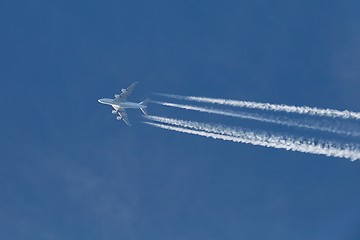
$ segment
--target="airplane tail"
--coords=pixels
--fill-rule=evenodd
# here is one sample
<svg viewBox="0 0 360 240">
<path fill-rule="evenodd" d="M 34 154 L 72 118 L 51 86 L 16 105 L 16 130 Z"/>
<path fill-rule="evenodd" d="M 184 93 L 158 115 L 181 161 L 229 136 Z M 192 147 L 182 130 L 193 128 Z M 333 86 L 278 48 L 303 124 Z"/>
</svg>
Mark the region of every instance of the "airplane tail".
<svg viewBox="0 0 360 240">
<path fill-rule="evenodd" d="M 143 112 L 144 115 L 148 115 L 147 110 L 147 105 L 150 100 L 151 99 L 145 99 L 145 100 L 139 103 L 139 104 L 143 106 L 142 108 L 139 109 Z"/>
</svg>

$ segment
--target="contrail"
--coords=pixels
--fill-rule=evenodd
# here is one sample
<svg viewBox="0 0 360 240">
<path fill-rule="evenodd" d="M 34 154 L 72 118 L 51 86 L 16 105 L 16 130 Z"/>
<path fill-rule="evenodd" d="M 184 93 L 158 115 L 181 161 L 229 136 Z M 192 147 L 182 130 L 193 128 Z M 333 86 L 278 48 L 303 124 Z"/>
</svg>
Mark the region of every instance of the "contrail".
<svg viewBox="0 0 360 240">
<path fill-rule="evenodd" d="M 315 116 L 323 116 L 335 118 L 352 119 L 360 120 L 360 112 L 354 112 L 346 110 L 342 111 L 337 110 L 333 109 L 322 109 L 313 107 L 303 106 L 295 106 L 280 104 L 261 103 L 257 102 L 232 100 L 213 98 L 202 97 L 190 96 L 185 96 L 169 94 L 158 93 L 157 95 L 180 100 L 194 101 L 197 102 L 208 103 L 238 107 L 241 107 L 253 109 L 257 109 L 271 111 L 281 111 L 289 113 L 293 113 L 310 115 Z"/>
<path fill-rule="evenodd" d="M 360 150 L 355 146 L 346 144 L 344 145 L 340 145 L 335 143 L 318 141 L 319 140 L 295 138 L 287 136 L 274 135 L 269 133 L 258 133 L 253 131 L 227 127 L 219 125 L 206 124 L 193 121 L 187 121 L 169 118 L 154 116 L 147 116 L 146 118 L 152 121 L 163 123 L 162 124 L 149 122 L 144 123 L 157 127 L 169 130 L 218 139 L 255 145 L 267 147 L 301 152 L 349 159 L 353 161 L 360 159 Z"/>
<path fill-rule="evenodd" d="M 227 110 L 223 110 L 204 107 L 195 106 L 191 105 L 178 104 L 166 102 L 152 101 L 154 103 L 159 104 L 165 106 L 174 107 L 183 109 L 196 111 L 233 117 L 250 120 L 252 120 L 269 123 L 281 125 L 290 127 L 294 127 L 321 131 L 338 134 L 349 136 L 358 137 L 360 136 L 360 132 L 354 132 L 337 129 L 333 127 L 321 126 L 319 122 L 315 122 L 307 123 L 299 121 L 289 119 L 285 118 L 281 118 L 270 116 L 264 116 L 257 114 L 238 112 Z"/>
</svg>

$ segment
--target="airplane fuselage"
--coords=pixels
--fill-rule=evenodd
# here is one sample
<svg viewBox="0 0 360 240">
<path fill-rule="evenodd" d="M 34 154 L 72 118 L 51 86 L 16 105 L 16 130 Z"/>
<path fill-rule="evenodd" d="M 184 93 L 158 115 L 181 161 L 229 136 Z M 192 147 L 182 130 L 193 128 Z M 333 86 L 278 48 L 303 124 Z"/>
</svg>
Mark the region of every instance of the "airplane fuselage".
<svg viewBox="0 0 360 240">
<path fill-rule="evenodd" d="M 101 98 L 103 99 L 99 99 L 98 102 L 106 105 L 110 105 L 117 108 L 125 108 L 123 109 L 130 108 L 135 109 L 146 108 L 146 106 L 139 104 L 141 103 L 130 102 L 124 101 L 126 102 L 118 102 L 113 100 L 115 99 L 105 98 Z"/>
</svg>

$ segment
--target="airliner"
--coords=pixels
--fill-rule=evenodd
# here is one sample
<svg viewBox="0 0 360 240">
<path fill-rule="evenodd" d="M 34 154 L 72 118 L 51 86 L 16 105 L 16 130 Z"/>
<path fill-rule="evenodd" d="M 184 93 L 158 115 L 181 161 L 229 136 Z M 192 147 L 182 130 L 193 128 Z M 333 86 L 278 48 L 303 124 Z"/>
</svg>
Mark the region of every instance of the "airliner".
<svg viewBox="0 0 360 240">
<path fill-rule="evenodd" d="M 134 82 L 134 83 L 130 85 L 127 89 L 121 89 L 121 93 L 119 94 L 115 94 L 115 98 L 114 99 L 108 98 L 102 98 L 98 100 L 99 103 L 112 106 L 114 110 L 112 110 L 112 114 L 117 115 L 116 119 L 119 120 L 123 120 L 128 126 L 132 126 L 128 119 L 127 113 L 126 113 L 125 109 L 130 108 L 135 109 L 139 109 L 141 110 L 143 114 L 147 115 L 147 103 L 149 102 L 149 98 L 139 103 L 131 102 L 126 101 L 127 97 L 131 94 L 138 82 Z"/>
</svg>

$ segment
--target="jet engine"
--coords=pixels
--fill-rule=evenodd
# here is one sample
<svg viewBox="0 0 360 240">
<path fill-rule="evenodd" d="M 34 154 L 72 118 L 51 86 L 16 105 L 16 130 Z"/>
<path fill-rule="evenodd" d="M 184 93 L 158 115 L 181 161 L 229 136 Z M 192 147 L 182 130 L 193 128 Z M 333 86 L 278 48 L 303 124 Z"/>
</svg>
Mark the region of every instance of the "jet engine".
<svg viewBox="0 0 360 240">
<path fill-rule="evenodd" d="M 116 116 L 118 117 L 115 119 L 120 120 L 123 118 L 121 116 Z"/>
<path fill-rule="evenodd" d="M 117 114 L 117 111 L 116 110 L 112 110 L 112 114 Z"/>
<path fill-rule="evenodd" d="M 126 89 L 121 89 L 122 93 L 126 92 Z"/>
<path fill-rule="evenodd" d="M 115 93 L 115 98 L 117 98 L 121 95 L 116 94 Z"/>
</svg>

